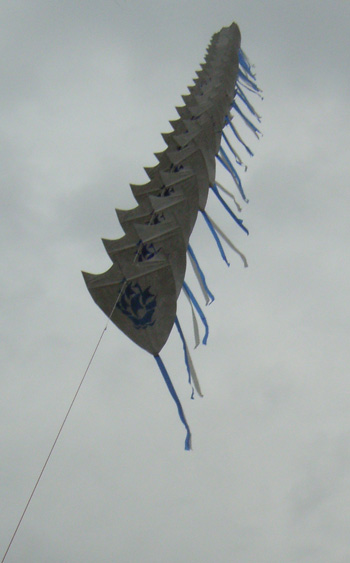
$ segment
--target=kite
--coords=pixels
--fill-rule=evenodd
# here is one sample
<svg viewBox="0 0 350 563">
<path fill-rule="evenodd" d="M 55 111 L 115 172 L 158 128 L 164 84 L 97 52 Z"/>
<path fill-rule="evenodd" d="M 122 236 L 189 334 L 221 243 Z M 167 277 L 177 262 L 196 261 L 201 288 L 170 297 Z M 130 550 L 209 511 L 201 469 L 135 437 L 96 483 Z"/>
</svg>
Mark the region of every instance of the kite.
<svg viewBox="0 0 350 563">
<path fill-rule="evenodd" d="M 150 181 L 142 185 L 129 185 L 138 205 L 130 210 L 115 210 L 125 235 L 117 240 L 102 240 L 113 265 L 106 272 L 99 274 L 83 273 L 86 285 L 93 299 L 111 321 L 135 343 L 154 356 L 168 388 L 176 404 L 180 418 L 186 429 L 185 450 L 191 450 L 191 433 L 182 406 L 160 355 L 175 324 L 181 338 L 189 380 L 200 396 L 202 395 L 199 383 L 177 314 L 177 300 L 182 290 L 191 304 L 196 344 L 200 343 L 196 312 L 206 328 L 203 343 L 207 341 L 209 329 L 205 316 L 197 299 L 185 280 L 186 256 L 191 262 L 207 305 L 214 299 L 190 243 L 190 237 L 200 212 L 213 235 L 223 259 L 228 263 L 221 239 L 240 255 L 246 267 L 245 258 L 205 210 L 210 189 L 239 227 L 249 234 L 243 222 L 227 203 L 223 194 L 231 196 L 240 212 L 240 207 L 233 194 L 215 180 L 217 162 L 221 164 L 231 176 L 241 198 L 248 202 L 236 167 L 245 165 L 225 131 L 229 131 L 251 156 L 253 154 L 232 122 L 239 118 L 259 138 L 260 132 L 251 119 L 261 120 L 247 97 L 246 91 L 261 95 L 252 66 L 240 46 L 241 36 L 237 24 L 233 23 L 213 35 L 206 52 L 205 59 L 186 95 L 182 96 L 185 105 L 176 108 L 180 118 L 170 123 L 174 131 L 161 134 L 167 146 L 164 151 L 155 155 L 158 161 L 156 166 L 144 169 Z"/>
</svg>

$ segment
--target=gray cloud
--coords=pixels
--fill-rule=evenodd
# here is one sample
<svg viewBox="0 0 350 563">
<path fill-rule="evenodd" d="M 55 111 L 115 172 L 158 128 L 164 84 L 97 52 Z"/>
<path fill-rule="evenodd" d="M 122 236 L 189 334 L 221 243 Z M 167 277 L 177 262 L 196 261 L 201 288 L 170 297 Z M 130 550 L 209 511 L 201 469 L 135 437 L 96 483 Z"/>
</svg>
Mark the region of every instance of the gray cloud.
<svg viewBox="0 0 350 563">
<path fill-rule="evenodd" d="M 249 268 L 244 270 L 239 258 L 228 251 L 231 267 L 225 267 L 200 217 L 193 234 L 193 245 L 217 300 L 205 310 L 210 326 L 209 342 L 192 353 L 205 397 L 190 402 L 181 343 L 174 333 L 162 353 L 193 431 L 194 452 L 183 452 L 183 430 L 154 361 L 110 325 L 6 561 L 62 562 L 129 561 L 277 563 L 346 561 L 349 557 L 348 438 L 349 295 L 348 146 L 348 2 L 183 2 L 48 2 L 18 0 L 1 4 L 2 35 L 1 200 L 2 358 L 0 408 L 2 445 L 0 539 L 4 551 L 106 321 L 87 293 L 79 270 L 102 272 L 110 266 L 99 237 L 117 238 L 121 233 L 113 208 L 130 208 L 135 204 L 127 184 L 147 181 L 143 168 L 156 162 L 152 153 L 165 147 L 159 132 L 166 130 L 200 62 L 212 34 L 235 19 L 241 27 L 244 49 L 255 63 L 265 99 L 256 105 L 263 116 L 264 137 L 259 143 L 242 129 L 255 154 L 243 179 L 250 202 L 242 212 L 251 236 L 240 232 L 213 198 L 208 201 L 210 212 L 248 258 Z M 181 297 L 178 312 L 188 341 L 192 344 L 191 314 Z M 230 177 L 218 169 L 219 180 L 231 189 Z"/>
</svg>

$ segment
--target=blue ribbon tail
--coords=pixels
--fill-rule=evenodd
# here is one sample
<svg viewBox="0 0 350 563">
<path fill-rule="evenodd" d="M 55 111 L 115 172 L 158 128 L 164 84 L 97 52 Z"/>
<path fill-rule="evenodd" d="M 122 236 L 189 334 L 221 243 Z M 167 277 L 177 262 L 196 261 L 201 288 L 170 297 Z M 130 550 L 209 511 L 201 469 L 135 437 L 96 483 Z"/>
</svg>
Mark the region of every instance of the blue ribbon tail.
<svg viewBox="0 0 350 563">
<path fill-rule="evenodd" d="M 255 74 L 254 74 L 252 70 L 252 66 L 247 56 L 244 51 L 240 48 L 239 51 L 239 63 L 247 74 L 249 74 L 252 79 L 256 80 Z"/>
<path fill-rule="evenodd" d="M 183 346 L 185 362 L 188 374 L 188 381 L 190 385 L 192 382 L 190 365 L 189 364 L 187 349 L 185 338 L 183 333 L 177 316 L 175 318 L 175 324 L 180 336 Z"/>
<path fill-rule="evenodd" d="M 254 154 L 248 146 L 243 140 L 228 117 L 226 117 L 226 125 L 227 123 L 230 127 L 232 131 L 238 140 L 244 147 L 250 156 L 254 156 Z"/>
<path fill-rule="evenodd" d="M 229 140 L 225 134 L 223 130 L 222 132 L 222 138 L 224 139 L 232 154 L 234 155 L 236 163 L 240 165 L 240 166 L 244 166 L 246 170 L 246 167 L 241 159 L 237 153 L 232 146 Z"/>
<path fill-rule="evenodd" d="M 191 443 L 191 432 L 188 424 L 186 420 L 182 406 L 174 388 L 170 378 L 164 365 L 159 355 L 154 355 L 155 359 L 157 363 L 162 375 L 170 393 L 173 399 L 176 404 L 181 422 L 182 422 L 186 429 L 187 433 L 185 441 L 185 450 L 192 450 Z"/>
<path fill-rule="evenodd" d="M 200 397 L 204 397 L 203 396 L 198 379 L 189 351 L 184 335 L 177 317 L 175 317 L 175 323 L 182 341 L 186 366 L 187 368 L 189 378 L 189 382 L 192 387 L 191 399 L 194 399 L 194 388 Z"/>
<path fill-rule="evenodd" d="M 227 266 L 231 266 L 227 259 L 226 255 L 220 240 L 213 225 L 212 224 L 207 214 L 204 210 L 200 210 L 212 234 L 217 245 L 221 255 Z"/>
<path fill-rule="evenodd" d="M 212 301 L 216 300 L 214 296 L 208 287 L 207 284 L 204 274 L 199 264 L 192 248 L 189 244 L 188 247 L 188 251 L 193 260 L 196 265 L 197 268 L 204 287 L 211 301 Z"/>
<path fill-rule="evenodd" d="M 201 308 L 189 287 L 187 283 L 184 280 L 183 284 L 183 288 L 189 297 L 201 319 L 205 328 L 205 334 L 202 342 L 206 346 L 207 342 L 209 334 L 209 327 L 205 316 Z"/>
<path fill-rule="evenodd" d="M 237 104 L 235 100 L 234 100 L 231 107 L 235 109 L 237 112 L 242 118 L 246 124 L 253 132 L 257 137 L 258 139 L 259 137 L 259 133 L 261 136 L 261 131 L 248 119 L 242 111 Z"/>
<path fill-rule="evenodd" d="M 243 224 L 243 221 L 236 216 L 233 212 L 232 210 L 225 201 L 220 194 L 216 185 L 214 184 L 215 185 L 211 187 L 213 192 L 224 207 L 226 210 L 238 225 L 245 231 L 247 235 L 249 235 L 249 231 L 247 229 Z"/>
<path fill-rule="evenodd" d="M 257 118 L 259 122 L 261 121 L 261 117 L 256 111 L 245 95 L 240 86 L 236 85 L 236 92 L 238 96 L 243 102 L 249 110 L 251 114 Z"/>
<path fill-rule="evenodd" d="M 241 80 L 245 86 L 253 92 L 257 94 L 261 97 L 261 91 L 260 89 L 253 80 L 252 80 L 245 74 L 244 73 L 241 68 L 239 68 L 238 73 L 238 80 Z"/>
<path fill-rule="evenodd" d="M 219 153 L 217 156 L 219 159 L 229 172 L 233 178 L 243 199 L 247 202 L 246 196 L 245 196 L 241 181 L 239 176 L 237 172 L 231 162 L 227 154 L 224 150 L 222 146 L 221 145 L 219 149 Z"/>
</svg>

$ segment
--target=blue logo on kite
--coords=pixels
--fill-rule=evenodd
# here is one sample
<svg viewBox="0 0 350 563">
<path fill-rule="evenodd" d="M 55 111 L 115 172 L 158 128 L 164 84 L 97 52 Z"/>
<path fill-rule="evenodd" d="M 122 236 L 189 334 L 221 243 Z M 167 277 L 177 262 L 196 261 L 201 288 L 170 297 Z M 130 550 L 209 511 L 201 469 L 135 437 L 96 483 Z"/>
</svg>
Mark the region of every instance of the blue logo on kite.
<svg viewBox="0 0 350 563">
<path fill-rule="evenodd" d="M 150 292 L 150 286 L 143 290 L 138 282 L 133 283 L 129 282 L 117 304 L 117 308 L 132 321 L 136 329 L 144 329 L 154 325 L 153 314 L 154 316 L 156 305 L 156 296 Z"/>
<path fill-rule="evenodd" d="M 142 262 L 153 258 L 158 254 L 159 250 L 155 247 L 153 243 L 143 243 L 141 240 L 138 244 L 136 252 L 136 259 L 138 262 Z"/>
<path fill-rule="evenodd" d="M 151 217 L 151 219 L 146 221 L 145 224 L 150 225 L 155 225 L 160 223 L 164 221 L 165 219 L 164 213 L 160 212 L 158 213 L 153 213 Z"/>
<path fill-rule="evenodd" d="M 175 188 L 167 186 L 163 186 L 161 190 L 160 191 L 159 196 L 162 197 L 167 197 L 173 194 L 175 190 L 173 189 Z"/>
</svg>

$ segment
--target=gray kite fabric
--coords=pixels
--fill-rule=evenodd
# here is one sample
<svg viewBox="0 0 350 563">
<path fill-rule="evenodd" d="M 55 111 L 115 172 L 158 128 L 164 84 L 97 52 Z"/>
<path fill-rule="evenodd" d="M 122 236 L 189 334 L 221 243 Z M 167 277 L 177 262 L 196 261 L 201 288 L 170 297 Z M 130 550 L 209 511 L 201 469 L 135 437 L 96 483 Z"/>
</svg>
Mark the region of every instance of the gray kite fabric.
<svg viewBox="0 0 350 563">
<path fill-rule="evenodd" d="M 247 201 L 238 175 L 228 155 L 239 165 L 244 164 L 223 130 L 228 125 L 238 142 L 251 152 L 231 122 L 237 115 L 257 136 L 260 132 L 243 113 L 238 101 L 260 121 L 259 117 L 243 92 L 243 88 L 260 95 L 250 63 L 240 47 L 241 37 L 237 24 L 233 23 L 213 35 L 202 64 L 187 95 L 182 96 L 184 105 L 176 108 L 179 118 L 170 122 L 174 131 L 161 134 L 167 146 L 164 151 L 155 155 L 158 161 L 156 166 L 144 168 L 150 181 L 142 185 L 130 185 L 138 206 L 129 210 L 115 210 L 125 235 L 119 239 L 102 241 L 113 263 L 109 270 L 101 274 L 83 273 L 86 285 L 93 299 L 106 315 L 134 342 L 155 357 L 170 391 L 177 405 L 180 417 L 187 430 L 186 449 L 190 449 L 191 439 L 189 429 L 181 406 L 159 355 L 175 323 L 182 341 L 189 378 L 194 377 L 196 390 L 200 390 L 191 358 L 176 313 L 177 298 L 183 286 L 194 316 L 194 308 L 201 318 L 206 329 L 205 342 L 208 334 L 208 326 L 200 306 L 185 281 L 187 249 L 207 303 L 214 300 L 189 242 L 199 212 L 202 213 L 224 259 L 228 263 L 221 243 L 220 236 L 234 251 L 239 252 L 224 233 L 210 218 L 205 210 L 210 189 L 235 221 L 247 232 L 245 228 L 218 191 L 229 193 L 221 184 L 215 185 L 217 161 L 230 173 L 243 200 Z"/>
</svg>

